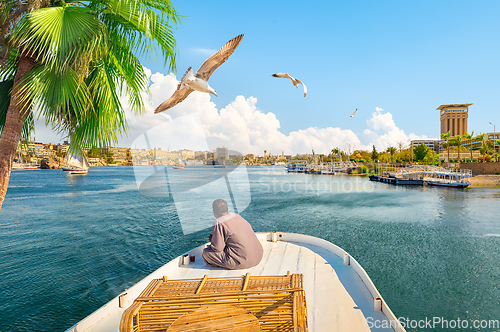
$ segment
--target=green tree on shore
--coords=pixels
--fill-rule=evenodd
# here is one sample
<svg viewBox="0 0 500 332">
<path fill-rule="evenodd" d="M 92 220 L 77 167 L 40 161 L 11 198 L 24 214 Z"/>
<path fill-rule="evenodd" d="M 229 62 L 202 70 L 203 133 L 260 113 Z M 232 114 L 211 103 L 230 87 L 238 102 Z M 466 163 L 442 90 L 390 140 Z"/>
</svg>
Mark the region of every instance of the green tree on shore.
<svg viewBox="0 0 500 332">
<path fill-rule="evenodd" d="M 448 156 L 448 164 L 450 161 L 450 149 L 449 151 L 450 143 L 450 132 L 448 131 L 447 133 L 443 133 L 440 135 L 442 139 L 446 141 L 445 144 L 447 148 Z"/>
<path fill-rule="evenodd" d="M 341 158 L 341 152 L 339 148 L 337 147 L 331 150 L 331 153 L 334 157 L 335 155 L 339 156 L 339 162 Z M 333 161 L 333 158 L 332 159 Z"/>
<path fill-rule="evenodd" d="M 460 155 L 462 140 L 462 136 L 460 135 L 456 135 L 453 140 L 454 144 L 457 146 L 458 152 L 458 161 L 460 164 L 461 157 L 460 159 Z"/>
<path fill-rule="evenodd" d="M 70 135 L 72 139 L 69 150 L 74 151 L 83 146 L 110 146 L 117 142 L 118 136 L 127 133 L 128 127 L 120 95 L 127 95 L 131 110 L 138 115 L 144 108 L 143 93 L 149 90 L 149 81 L 137 56 L 156 59 L 162 56 L 164 65 L 168 65 L 169 69 L 175 69 L 176 44 L 172 28 L 182 19 L 168 0 L 109 0 L 71 1 L 39 0 L 29 1 L 0 0 L 0 23 L 1 27 L 0 54 L 6 55 L 0 69 L 0 209 L 7 191 L 12 163 L 20 138 L 27 138 L 32 128 L 34 115 L 43 117 L 56 131 Z"/>
<path fill-rule="evenodd" d="M 393 156 L 396 152 L 396 148 L 392 146 L 391 146 L 389 147 L 388 147 L 386 151 L 390 154 L 390 158 L 392 162 L 393 160 L 392 161 L 393 157 Z"/>
<path fill-rule="evenodd" d="M 378 160 L 379 154 L 376 149 L 375 145 L 373 145 L 372 153 L 371 154 L 371 158 L 373 162 L 376 162 L 377 158 Z"/>
<path fill-rule="evenodd" d="M 496 140 L 496 145 L 499 146 L 500 146 L 500 140 Z M 497 163 L 498 161 L 498 153 L 496 153 L 497 159 Z"/>
<path fill-rule="evenodd" d="M 415 161 L 422 161 L 425 157 L 426 156 L 429 149 L 424 143 L 421 144 L 414 148 L 414 151 Z"/>
<path fill-rule="evenodd" d="M 484 162 L 484 139 L 485 135 L 484 134 L 480 134 L 474 138 L 474 141 L 481 141 L 481 145 L 480 152 L 482 156 L 482 162 Z"/>
<path fill-rule="evenodd" d="M 464 138 L 469 141 L 470 158 L 470 162 L 474 161 L 473 160 L 472 145 L 472 140 L 474 133 L 474 131 L 473 130 L 471 134 L 468 134 L 466 131 L 463 135 L 463 139 Z"/>
</svg>

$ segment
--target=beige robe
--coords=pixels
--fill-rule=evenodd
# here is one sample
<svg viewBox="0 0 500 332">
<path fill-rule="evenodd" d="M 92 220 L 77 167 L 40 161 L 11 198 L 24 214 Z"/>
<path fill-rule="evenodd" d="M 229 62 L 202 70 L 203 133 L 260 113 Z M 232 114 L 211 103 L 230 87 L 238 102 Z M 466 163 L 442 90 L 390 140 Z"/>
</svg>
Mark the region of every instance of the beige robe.
<svg viewBox="0 0 500 332">
<path fill-rule="evenodd" d="M 204 249 L 203 254 L 203 258 L 207 264 L 229 269 L 246 269 L 258 265 L 262 259 L 263 253 L 263 248 L 260 242 L 257 238 L 250 224 L 238 214 L 230 213 L 230 214 L 217 218 L 214 223 L 212 230 L 212 236 L 211 245 Z"/>
</svg>

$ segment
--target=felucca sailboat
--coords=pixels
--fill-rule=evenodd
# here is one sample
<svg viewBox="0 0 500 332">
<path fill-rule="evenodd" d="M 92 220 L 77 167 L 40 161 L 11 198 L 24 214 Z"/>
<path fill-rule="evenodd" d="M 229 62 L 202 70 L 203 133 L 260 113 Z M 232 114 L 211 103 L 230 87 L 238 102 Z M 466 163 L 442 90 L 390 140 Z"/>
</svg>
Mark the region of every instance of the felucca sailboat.
<svg viewBox="0 0 500 332">
<path fill-rule="evenodd" d="M 62 170 L 66 172 L 68 172 L 68 174 L 75 174 L 86 175 L 88 172 L 89 167 L 90 169 L 89 163 L 84 153 L 80 150 L 80 151 L 74 154 L 68 152 L 65 159 L 67 167 L 63 168 Z"/>
</svg>

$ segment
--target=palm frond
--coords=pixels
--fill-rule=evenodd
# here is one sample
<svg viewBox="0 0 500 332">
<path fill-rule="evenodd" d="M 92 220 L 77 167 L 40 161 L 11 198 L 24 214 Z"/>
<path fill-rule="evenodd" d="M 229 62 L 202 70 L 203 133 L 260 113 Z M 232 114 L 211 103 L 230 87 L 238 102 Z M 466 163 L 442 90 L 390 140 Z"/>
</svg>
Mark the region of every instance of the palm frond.
<svg viewBox="0 0 500 332">
<path fill-rule="evenodd" d="M 102 61 L 95 64 L 89 76 L 88 83 L 89 91 L 93 99 L 93 106 L 85 116 L 81 118 L 72 130 L 72 141 L 70 146 L 70 150 L 76 149 L 80 146 L 90 145 L 92 146 L 107 147 L 115 144 L 118 140 L 118 135 L 124 135 L 128 129 L 125 114 L 117 93 L 118 90 L 115 79 L 116 70 Z"/>
<path fill-rule="evenodd" d="M 144 110 L 144 102 L 142 97 L 145 92 L 149 95 L 149 81 L 139 60 L 131 51 L 127 42 L 121 37 L 121 36 L 115 35 L 110 38 L 108 55 L 103 59 L 107 64 L 108 67 L 113 67 L 119 91 L 126 94 L 128 97 L 130 109 L 137 114 Z"/>
<path fill-rule="evenodd" d="M 22 55 L 34 58 L 40 62 L 49 64 L 55 68 L 63 69 L 84 56 L 88 59 L 97 58 L 105 52 L 105 40 L 103 32 L 104 26 L 92 13 L 89 8 L 66 6 L 68 7 L 59 7 L 43 8 L 30 13 L 23 18 L 12 32 L 11 43 L 21 50 Z"/>
<path fill-rule="evenodd" d="M 64 131 L 70 129 L 77 123 L 80 118 L 84 118 L 92 105 L 90 93 L 84 82 L 81 81 L 77 73 L 69 68 L 64 73 L 50 66 L 40 65 L 25 76 L 22 82 L 22 86 L 19 91 L 20 101 L 24 104 L 28 104 L 32 105 L 38 114 L 43 116 L 47 124 L 51 124 L 59 131 Z"/>
<path fill-rule="evenodd" d="M 19 60 L 17 50 L 13 49 L 11 49 L 9 53 L 9 57 L 7 59 L 3 64 L 3 68 L 0 71 L 0 81 L 4 81 L 6 80 L 13 79 L 14 78 L 17 71 L 18 61 Z"/>
<path fill-rule="evenodd" d="M 131 49 L 139 55 L 151 59 L 157 60 L 158 56 L 155 43 L 161 47 L 164 65 L 169 65 L 169 69 L 175 70 L 176 66 L 175 61 L 175 53 L 176 43 L 173 33 L 173 28 L 170 24 L 176 25 L 181 19 L 174 9 L 158 14 L 155 8 L 161 7 L 158 1 L 151 2 L 155 7 L 150 6 L 149 1 L 133 0 L 106 0 L 106 8 L 103 12 L 102 17 L 103 22 L 107 25 L 110 30 L 124 37 L 130 45 Z"/>
</svg>

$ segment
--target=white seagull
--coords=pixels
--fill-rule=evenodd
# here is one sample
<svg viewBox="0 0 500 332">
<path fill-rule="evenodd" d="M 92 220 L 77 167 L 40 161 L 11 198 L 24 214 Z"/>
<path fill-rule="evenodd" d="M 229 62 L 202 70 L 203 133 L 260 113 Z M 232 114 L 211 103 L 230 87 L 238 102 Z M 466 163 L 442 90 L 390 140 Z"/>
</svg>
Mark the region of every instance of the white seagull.
<svg viewBox="0 0 500 332">
<path fill-rule="evenodd" d="M 165 111 L 183 101 L 191 92 L 196 91 L 213 94 L 218 97 L 215 90 L 207 84 L 211 75 L 219 66 L 225 62 L 238 46 L 245 34 L 241 34 L 229 41 L 214 54 L 203 63 L 196 73 L 196 75 L 193 75 L 192 67 L 189 67 L 185 73 L 172 96 L 157 107 L 154 113 L 156 114 Z"/>
<path fill-rule="evenodd" d="M 351 118 L 353 118 L 354 114 L 356 113 L 357 109 L 350 115 L 348 114 L 344 114 L 350 117 Z"/>
<path fill-rule="evenodd" d="M 304 97 L 306 97 L 307 92 L 307 88 L 305 84 L 301 81 L 298 79 L 293 78 L 289 73 L 278 73 L 271 75 L 274 77 L 282 78 L 286 78 L 291 79 L 292 82 L 295 87 L 298 88 L 298 84 L 302 84 L 304 88 Z"/>
</svg>

